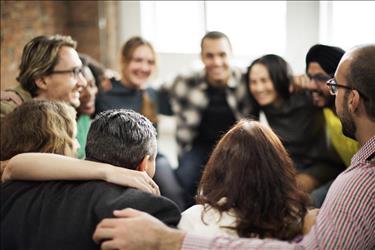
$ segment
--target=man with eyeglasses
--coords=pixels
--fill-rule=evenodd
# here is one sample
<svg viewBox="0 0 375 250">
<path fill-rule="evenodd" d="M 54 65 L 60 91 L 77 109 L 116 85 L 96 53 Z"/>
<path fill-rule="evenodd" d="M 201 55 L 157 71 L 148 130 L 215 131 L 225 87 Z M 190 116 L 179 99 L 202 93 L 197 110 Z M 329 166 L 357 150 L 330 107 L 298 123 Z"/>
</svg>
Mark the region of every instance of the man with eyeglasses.
<svg viewBox="0 0 375 250">
<path fill-rule="evenodd" d="M 375 194 L 375 54 L 375 43 L 356 47 L 346 53 L 341 60 L 335 75 L 335 81 L 329 82 L 329 85 L 336 96 L 335 103 L 337 114 L 343 126 L 343 133 L 359 142 L 362 148 L 353 156 L 350 167 L 339 175 L 330 188 L 325 201 L 316 219 L 316 223 L 300 242 L 288 242 L 269 239 L 256 239 L 234 238 L 222 236 L 214 237 L 206 237 L 202 235 L 195 235 L 169 228 L 154 218 L 144 213 L 131 209 L 120 211 L 113 213 L 119 218 L 103 220 L 97 227 L 93 236 L 94 240 L 101 243 L 102 249 L 162 249 L 166 250 L 187 249 L 191 250 L 204 249 L 315 249 L 375 249 L 375 204 L 374 200 Z"/>
<path fill-rule="evenodd" d="M 24 102 L 33 98 L 64 101 L 76 108 L 80 105 L 79 97 L 81 88 L 86 85 L 86 81 L 82 74 L 82 63 L 76 50 L 76 42 L 69 36 L 54 35 L 56 36 L 39 36 L 34 38 L 24 46 L 21 62 L 19 68 L 20 71 L 17 80 L 20 84 L 1 93 L 1 112 L 0 117 L 2 118 L 9 113 L 17 106 Z"/>
<path fill-rule="evenodd" d="M 307 75 L 310 80 L 308 84 L 307 88 L 311 90 L 314 104 L 315 105 L 323 108 L 327 132 L 333 147 L 347 167 L 350 165 L 350 160 L 359 148 L 359 143 L 343 135 L 341 131 L 341 123 L 338 117 L 337 117 L 334 105 L 335 99 L 330 93 L 329 89 L 326 84 L 327 80 L 332 78 L 345 51 L 338 47 L 316 44 L 310 48 L 306 56 L 306 71 Z M 312 200 L 315 207 L 321 207 L 327 192 L 333 180 L 331 180 L 311 193 Z"/>
</svg>

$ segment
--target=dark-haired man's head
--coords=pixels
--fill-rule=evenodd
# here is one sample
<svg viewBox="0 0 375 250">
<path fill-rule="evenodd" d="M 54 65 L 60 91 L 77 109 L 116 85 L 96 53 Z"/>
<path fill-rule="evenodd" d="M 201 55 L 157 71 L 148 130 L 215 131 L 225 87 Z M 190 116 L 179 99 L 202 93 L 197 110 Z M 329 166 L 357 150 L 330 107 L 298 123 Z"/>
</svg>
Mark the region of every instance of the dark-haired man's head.
<svg viewBox="0 0 375 250">
<path fill-rule="evenodd" d="M 65 101 L 75 107 L 78 107 L 80 103 L 79 97 L 81 88 L 86 85 L 86 81 L 82 74 L 81 68 L 82 64 L 80 59 L 76 50 L 76 42 L 69 36 L 54 35 L 56 36 L 39 36 L 34 38 L 25 45 L 23 51 L 17 79 L 25 90 L 26 90 L 34 97 L 41 99 Z"/>
<path fill-rule="evenodd" d="M 342 123 L 344 136 L 345 135 L 352 138 L 356 138 L 360 143 L 366 142 L 366 137 L 370 137 L 374 135 L 375 127 L 375 44 L 369 44 L 356 47 L 346 53 L 341 60 L 335 74 L 335 80 L 336 84 L 335 91 L 336 97 L 335 104 L 337 113 Z"/>
<path fill-rule="evenodd" d="M 326 85 L 326 81 L 333 77 L 334 74 L 342 56 L 344 55 L 345 51 L 338 47 L 329 46 L 325 45 L 317 44 L 310 48 L 306 56 L 306 72 L 314 86 L 313 93 L 313 99 L 316 106 L 322 107 L 326 106 L 333 107 L 334 103 L 334 97 L 331 96 L 328 89 Z"/>
<path fill-rule="evenodd" d="M 155 172 L 155 159 L 157 151 L 156 135 L 156 131 L 151 122 L 142 115 L 133 111 L 124 109 L 118 109 L 105 111 L 99 114 L 93 121 L 88 134 L 86 148 L 86 157 L 87 159 L 141 171 L 146 171 L 152 178 Z"/>
<path fill-rule="evenodd" d="M 232 52 L 231 45 L 228 37 L 224 33 L 216 31 L 212 31 L 207 33 L 201 40 L 201 59 L 205 67 L 206 76 L 209 84 L 217 86 L 221 86 L 227 84 L 228 80 L 230 76 L 230 69 L 229 60 L 231 56 Z"/>
</svg>

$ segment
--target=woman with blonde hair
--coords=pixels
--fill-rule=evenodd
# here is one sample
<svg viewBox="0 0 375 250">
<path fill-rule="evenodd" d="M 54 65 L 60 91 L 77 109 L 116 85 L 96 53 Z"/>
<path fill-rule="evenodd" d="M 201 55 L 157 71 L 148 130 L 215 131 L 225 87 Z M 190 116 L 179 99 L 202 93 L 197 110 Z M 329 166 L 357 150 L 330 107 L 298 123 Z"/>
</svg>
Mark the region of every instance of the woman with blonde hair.
<svg viewBox="0 0 375 250">
<path fill-rule="evenodd" d="M 68 104 L 61 102 L 42 100 L 33 100 L 24 103 L 16 108 L 13 112 L 9 113 L 1 123 L 1 172 L 3 181 L 14 180 L 102 180 L 125 186 L 129 186 L 147 191 L 155 194 L 159 194 L 158 187 L 146 173 L 113 166 L 109 164 L 80 160 L 73 158 L 76 155 L 79 145 L 76 139 L 77 128 L 75 119 L 76 111 Z"/>
<path fill-rule="evenodd" d="M 276 238 L 283 240 L 291 240 L 302 233 L 305 215 L 307 211 L 308 198 L 306 194 L 298 189 L 295 177 L 296 173 L 291 159 L 279 139 L 271 129 L 255 121 L 241 120 L 223 136 L 214 149 L 209 159 L 200 182 L 196 199 L 198 204 L 183 212 L 181 220 L 178 227 L 189 232 L 202 233 L 206 235 L 221 235 L 226 234 L 239 237 Z"/>
</svg>

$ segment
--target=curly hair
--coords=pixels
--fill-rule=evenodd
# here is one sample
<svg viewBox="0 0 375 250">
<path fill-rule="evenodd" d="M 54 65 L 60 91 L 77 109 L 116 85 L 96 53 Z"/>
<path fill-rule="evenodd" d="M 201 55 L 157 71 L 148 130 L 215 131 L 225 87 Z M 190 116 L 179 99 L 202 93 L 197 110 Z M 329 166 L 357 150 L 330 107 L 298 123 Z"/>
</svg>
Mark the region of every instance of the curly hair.
<svg viewBox="0 0 375 250">
<path fill-rule="evenodd" d="M 284 240 L 289 240 L 302 233 L 303 221 L 307 209 L 308 199 L 307 195 L 298 189 L 295 179 L 296 173 L 289 155 L 278 138 L 271 129 L 257 122 L 243 119 L 227 132 L 218 143 L 212 153 L 206 166 L 198 188 L 197 203 L 204 205 L 209 205 L 221 213 L 233 209 L 237 218 L 235 227 L 229 227 L 237 232 L 240 237 L 255 237 L 264 238 L 269 237 Z M 202 220 L 209 206 L 205 206 L 202 216 Z M 224 197 L 226 198 L 226 202 L 218 202 Z"/>
<path fill-rule="evenodd" d="M 7 160 L 18 154 L 28 152 L 41 152 L 52 153 L 71 156 L 75 156 L 74 145 L 76 124 L 75 119 L 76 111 L 69 105 L 61 102 L 42 100 L 33 100 L 24 103 L 18 107 L 4 118 L 1 123 L 1 160 Z"/>
</svg>

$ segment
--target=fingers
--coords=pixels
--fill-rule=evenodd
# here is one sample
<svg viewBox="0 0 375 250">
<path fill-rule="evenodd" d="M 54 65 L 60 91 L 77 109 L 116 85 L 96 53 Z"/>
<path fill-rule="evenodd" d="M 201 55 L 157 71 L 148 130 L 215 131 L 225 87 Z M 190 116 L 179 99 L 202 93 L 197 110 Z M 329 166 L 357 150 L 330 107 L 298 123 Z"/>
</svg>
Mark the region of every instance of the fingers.
<svg viewBox="0 0 375 250">
<path fill-rule="evenodd" d="M 110 241 L 106 241 L 101 244 L 101 249 L 104 250 L 111 250 L 118 249 L 118 247 L 115 241 L 111 240 Z"/>
<path fill-rule="evenodd" d="M 160 195 L 160 191 L 158 186 L 154 181 L 153 179 L 149 178 L 148 183 L 151 187 L 152 191 L 152 193 L 156 195 Z"/>
<path fill-rule="evenodd" d="M 114 235 L 115 231 L 112 227 L 110 227 L 101 223 L 105 220 L 98 224 L 96 229 L 93 235 L 93 239 L 96 243 L 100 243 L 101 241 L 108 240 L 112 239 Z"/>
<path fill-rule="evenodd" d="M 292 87 L 293 85 L 293 91 L 298 91 L 306 89 L 310 89 L 312 86 L 311 87 L 311 82 L 307 75 L 303 74 L 301 75 L 299 75 L 293 76 L 293 82 Z"/>
<path fill-rule="evenodd" d="M 143 176 L 142 181 L 143 181 L 145 186 L 144 188 L 148 190 L 145 190 L 151 193 L 156 195 L 160 195 L 160 191 L 158 186 L 150 176 L 145 172 L 141 172 Z"/>
<path fill-rule="evenodd" d="M 139 216 L 144 214 L 145 213 L 138 210 L 130 208 L 125 208 L 127 209 L 118 210 L 114 210 L 113 214 L 117 217 L 132 217 Z"/>
</svg>

